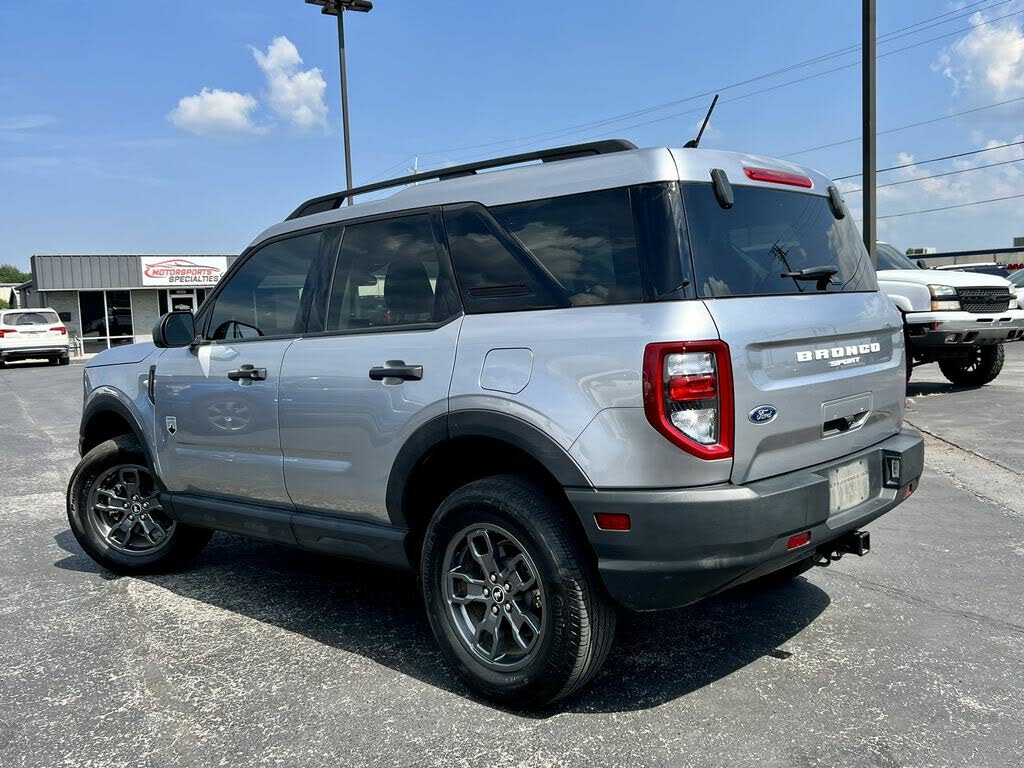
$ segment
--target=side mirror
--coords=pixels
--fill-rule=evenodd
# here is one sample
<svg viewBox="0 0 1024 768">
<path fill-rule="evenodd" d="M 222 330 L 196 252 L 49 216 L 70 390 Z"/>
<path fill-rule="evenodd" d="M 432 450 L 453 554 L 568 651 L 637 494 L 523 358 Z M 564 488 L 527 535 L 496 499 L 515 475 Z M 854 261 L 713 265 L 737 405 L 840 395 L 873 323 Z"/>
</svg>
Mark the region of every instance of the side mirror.
<svg viewBox="0 0 1024 768">
<path fill-rule="evenodd" d="M 159 348 L 173 348 L 186 347 L 193 343 L 196 337 L 195 320 L 191 311 L 173 311 L 160 317 L 154 328 L 153 335 L 153 343 Z"/>
<path fill-rule="evenodd" d="M 929 269 L 929 268 L 926 261 L 922 259 L 918 259 L 916 263 L 921 269 Z"/>
</svg>

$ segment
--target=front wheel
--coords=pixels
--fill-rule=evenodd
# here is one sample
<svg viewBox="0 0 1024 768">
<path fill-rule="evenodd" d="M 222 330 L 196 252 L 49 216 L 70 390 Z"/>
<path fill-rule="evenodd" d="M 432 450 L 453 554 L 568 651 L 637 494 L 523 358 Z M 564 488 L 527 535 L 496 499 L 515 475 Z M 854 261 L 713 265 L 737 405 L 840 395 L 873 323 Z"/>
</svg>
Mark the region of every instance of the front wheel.
<svg viewBox="0 0 1024 768">
<path fill-rule="evenodd" d="M 541 706 L 563 698 L 587 683 L 604 663 L 614 637 L 615 613 L 578 533 L 569 526 L 556 499 L 536 485 L 516 476 L 497 476 L 472 482 L 454 492 L 442 503 L 426 531 L 421 564 L 423 594 L 432 630 L 446 658 L 471 688 L 496 701 L 510 706 Z"/>
<path fill-rule="evenodd" d="M 128 574 L 166 571 L 179 567 L 191 560 L 210 539 L 212 531 L 187 526 L 172 519 L 163 508 L 155 479 L 136 440 L 126 435 L 102 442 L 84 456 L 72 476 L 68 487 L 67 510 L 70 527 L 78 542 L 92 559 L 114 572 Z"/>
<path fill-rule="evenodd" d="M 939 366 L 942 373 L 953 384 L 963 386 L 981 386 L 989 383 L 997 377 L 1002 369 L 1004 361 L 1004 350 L 1002 345 L 993 345 L 976 347 L 968 352 L 967 356 L 960 358 L 941 360 Z"/>
</svg>

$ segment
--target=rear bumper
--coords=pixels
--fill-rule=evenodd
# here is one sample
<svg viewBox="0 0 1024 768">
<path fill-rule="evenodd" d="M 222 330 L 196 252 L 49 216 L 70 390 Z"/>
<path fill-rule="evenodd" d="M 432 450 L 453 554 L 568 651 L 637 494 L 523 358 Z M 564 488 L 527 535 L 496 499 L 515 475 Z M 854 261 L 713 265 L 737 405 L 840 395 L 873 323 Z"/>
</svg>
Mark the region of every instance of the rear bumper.
<svg viewBox="0 0 1024 768">
<path fill-rule="evenodd" d="M 810 556 L 817 547 L 870 522 L 895 507 L 916 488 L 923 470 L 923 439 L 913 430 L 905 430 L 874 446 L 818 466 L 740 486 L 728 484 L 684 490 L 612 491 L 566 489 L 597 556 L 600 574 L 610 595 L 623 605 L 640 611 L 682 606 Z M 828 469 L 865 458 L 871 475 L 868 499 L 851 509 L 830 515 Z M 629 513 L 632 530 L 624 532 L 598 530 L 594 516 L 598 512 Z M 883 485 L 883 458 L 901 457 L 901 472 L 898 488 Z M 794 551 L 787 551 L 788 536 L 810 530 L 811 543 Z"/>
<path fill-rule="evenodd" d="M 69 345 L 45 345 L 26 347 L 4 348 L 0 349 L 0 359 L 5 361 L 10 360 L 39 359 L 51 357 L 66 357 L 69 353 Z"/>
<path fill-rule="evenodd" d="M 930 312 L 910 313 L 906 315 L 908 337 L 913 349 L 933 351 L 940 348 L 944 349 L 997 344 L 1024 339 L 1024 310 L 1012 309 L 992 314 L 975 314 L 961 311 L 955 312 Z"/>
</svg>

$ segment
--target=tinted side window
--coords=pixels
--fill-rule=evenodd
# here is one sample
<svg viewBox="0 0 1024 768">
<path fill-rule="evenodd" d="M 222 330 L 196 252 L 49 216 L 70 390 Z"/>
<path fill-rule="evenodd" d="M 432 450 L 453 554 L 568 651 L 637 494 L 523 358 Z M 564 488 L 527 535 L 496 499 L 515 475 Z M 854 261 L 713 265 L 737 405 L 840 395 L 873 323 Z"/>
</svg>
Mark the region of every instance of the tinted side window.
<svg viewBox="0 0 1024 768">
<path fill-rule="evenodd" d="M 628 189 L 614 189 L 500 206 L 491 209 L 496 219 L 523 244 L 560 284 L 573 305 L 615 304 L 643 301 L 643 293 Z"/>
<path fill-rule="evenodd" d="M 308 287 L 310 270 L 317 256 L 321 240 L 321 233 L 315 232 L 290 238 L 272 243 L 253 253 L 237 271 L 233 273 L 215 298 L 208 334 L 210 339 L 231 339 L 286 335 L 305 332 L 305 324 L 302 311 L 302 298 Z"/>
<path fill-rule="evenodd" d="M 344 232 L 329 306 L 326 330 L 331 331 L 400 326 L 444 321 L 458 311 L 452 296 L 451 279 L 436 242 L 431 217 L 427 214 L 414 215 L 347 226 Z"/>
<path fill-rule="evenodd" d="M 502 312 L 567 306 L 568 302 L 551 277 L 532 261 L 528 253 L 516 253 L 523 248 L 502 229 L 485 208 L 475 203 L 445 207 L 444 219 L 449 249 L 467 312 Z"/>
</svg>

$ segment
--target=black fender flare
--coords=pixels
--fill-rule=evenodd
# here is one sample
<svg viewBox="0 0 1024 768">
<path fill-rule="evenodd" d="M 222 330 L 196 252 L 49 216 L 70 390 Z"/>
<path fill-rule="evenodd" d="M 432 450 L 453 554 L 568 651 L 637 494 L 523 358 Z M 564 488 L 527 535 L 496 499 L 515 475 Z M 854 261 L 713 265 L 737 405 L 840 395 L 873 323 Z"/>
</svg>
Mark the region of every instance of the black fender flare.
<svg viewBox="0 0 1024 768">
<path fill-rule="evenodd" d="M 405 528 L 409 526 L 404 514 L 406 484 L 414 468 L 423 458 L 446 442 L 466 437 L 484 437 L 502 441 L 526 453 L 547 469 L 560 485 L 567 488 L 591 488 L 592 484 L 583 471 L 566 450 L 540 429 L 522 419 L 502 412 L 485 410 L 458 410 L 434 418 L 420 426 L 409 438 L 398 453 L 389 474 L 386 495 L 386 507 L 392 524 Z"/>
<path fill-rule="evenodd" d="M 133 411 L 114 395 L 101 393 L 92 398 L 84 409 L 80 422 L 79 437 L 79 455 L 84 455 L 84 449 L 86 430 L 94 418 L 101 417 L 103 413 L 110 412 L 115 413 L 126 421 L 131 428 L 135 437 L 140 445 L 150 467 L 155 467 L 154 458 L 150 446 L 145 439 L 145 432 L 142 428 L 137 416 Z"/>
</svg>

